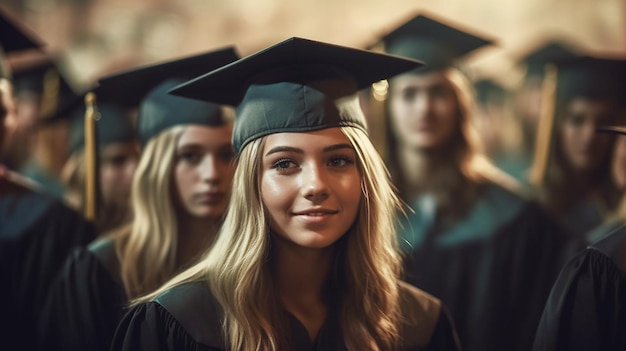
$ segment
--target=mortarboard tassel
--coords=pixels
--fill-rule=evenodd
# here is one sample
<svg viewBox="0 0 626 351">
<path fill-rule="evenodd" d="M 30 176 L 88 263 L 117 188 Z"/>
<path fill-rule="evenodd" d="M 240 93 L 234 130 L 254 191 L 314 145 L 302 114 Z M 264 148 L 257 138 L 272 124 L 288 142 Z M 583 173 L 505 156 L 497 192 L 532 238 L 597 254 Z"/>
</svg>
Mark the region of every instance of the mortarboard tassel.
<svg viewBox="0 0 626 351">
<path fill-rule="evenodd" d="M 556 66 L 552 64 L 547 64 L 545 74 L 542 85 L 542 98 L 540 116 L 537 133 L 537 137 L 535 145 L 535 149 L 532 167 L 530 173 L 530 183 L 536 186 L 542 186 L 545 180 L 546 174 L 552 146 L 553 140 L 552 136 L 555 122 L 555 106 L 557 78 L 557 70 Z"/>
<path fill-rule="evenodd" d="M 97 158 L 96 149 L 97 142 L 96 127 L 96 122 L 98 118 L 98 113 L 96 105 L 96 97 L 94 93 L 90 91 L 85 97 L 86 112 L 85 113 L 84 133 L 85 139 L 84 145 L 85 151 L 85 189 L 83 209 L 85 218 L 91 221 L 95 221 L 97 212 L 98 190 Z"/>
</svg>

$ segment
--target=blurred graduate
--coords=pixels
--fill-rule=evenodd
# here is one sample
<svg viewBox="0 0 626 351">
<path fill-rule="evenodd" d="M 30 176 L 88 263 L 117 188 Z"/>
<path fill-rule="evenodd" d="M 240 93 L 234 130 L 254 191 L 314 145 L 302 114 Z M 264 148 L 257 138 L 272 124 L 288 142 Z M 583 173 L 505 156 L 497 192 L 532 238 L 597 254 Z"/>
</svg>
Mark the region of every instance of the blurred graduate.
<svg viewBox="0 0 626 351">
<path fill-rule="evenodd" d="M 483 36 L 474 34 L 430 15 L 420 14 L 385 35 L 377 46 L 383 48 L 385 52 L 425 61 L 425 67 L 396 76 L 390 80 L 386 102 L 387 130 L 386 158 L 394 181 L 403 199 L 410 206 L 400 224 L 400 239 L 406 252 L 405 269 L 408 281 L 438 297 L 449 306 L 458 328 L 462 346 L 467 350 L 528 350 L 549 291 L 569 252 L 568 238 L 537 204 L 527 200 L 521 186 L 511 177 L 488 162 L 480 147 L 472 124 L 474 98 L 471 81 L 456 65 L 462 57 L 492 42 Z"/>
<path fill-rule="evenodd" d="M 100 86 L 123 87 L 141 98 L 138 117 L 138 132 L 142 151 L 137 170 L 132 178 L 131 197 L 132 213 L 130 223 L 114 230 L 88 247 L 74 252 L 64 268 L 60 280 L 53 286 L 40 329 L 47 331 L 40 341 L 42 348 L 64 350 L 108 350 L 116 327 L 125 312 L 128 301 L 153 291 L 178 272 L 192 264 L 212 243 L 221 224 L 230 195 L 230 188 L 235 166 L 231 141 L 233 116 L 227 109 L 217 105 L 169 95 L 167 91 L 181 82 L 236 60 L 237 56 L 232 47 L 221 50 L 131 70 L 101 79 Z M 100 121 L 112 131 L 128 122 L 102 112 Z"/>
<path fill-rule="evenodd" d="M 31 350 L 35 348 L 38 322 L 41 310 L 49 288 L 71 250 L 76 247 L 86 244 L 95 238 L 95 229 L 80 214 L 71 210 L 60 201 L 46 194 L 33 183 L 1 165 L 0 166 L 0 279 L 3 283 L 3 287 L 0 291 L 0 298 L 4 304 L 3 313 L 0 324 L 0 343 L 5 350 L 20 349 Z M 4 57 L 20 51 L 40 48 L 41 44 L 4 13 L 0 12 L 0 144 L 5 151 L 10 142 L 17 115 L 10 72 L 8 71 Z"/>
</svg>

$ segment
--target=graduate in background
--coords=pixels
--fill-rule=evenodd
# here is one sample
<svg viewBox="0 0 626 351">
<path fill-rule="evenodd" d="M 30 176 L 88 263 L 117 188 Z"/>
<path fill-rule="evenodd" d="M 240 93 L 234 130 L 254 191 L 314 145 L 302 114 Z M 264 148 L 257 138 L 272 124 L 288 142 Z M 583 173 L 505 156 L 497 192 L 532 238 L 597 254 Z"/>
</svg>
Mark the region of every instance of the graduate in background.
<svg viewBox="0 0 626 351">
<path fill-rule="evenodd" d="M 44 193 L 33 184 L 0 164 L 0 280 L 4 283 L 0 293 L 0 301 L 4 303 L 0 327 L 0 345 L 3 350 L 31 350 L 35 348 L 37 331 L 37 325 L 48 289 L 72 249 L 90 242 L 95 236 L 94 228 L 79 214 L 71 210 L 58 200 Z M 5 146 L 11 141 L 11 134 L 17 113 L 12 88 L 11 78 L 3 55 L 40 47 L 36 40 L 0 11 L 0 145 Z"/>
<path fill-rule="evenodd" d="M 622 207 L 617 214 L 622 223 L 606 231 L 585 250 L 572 259 L 563 270 L 553 288 L 542 316 L 535 340 L 533 351 L 626 350 L 626 302 L 626 225 L 626 207 Z M 626 136 L 626 127 L 609 127 L 603 130 Z"/>
<path fill-rule="evenodd" d="M 24 176 L 40 184 L 45 191 L 58 198 L 63 198 L 66 191 L 60 179 L 61 170 L 68 156 L 68 139 L 69 127 L 67 123 L 46 124 L 45 120 L 53 115 L 63 106 L 77 95 L 56 61 L 49 56 L 40 53 L 39 55 L 20 55 L 17 60 L 11 60 L 15 85 L 15 93 L 18 106 L 18 125 L 15 141 L 10 152 L 13 158 L 12 166 Z"/>
<path fill-rule="evenodd" d="M 546 74 L 546 66 L 559 60 L 570 59 L 579 56 L 580 49 L 571 44 L 563 39 L 555 39 L 545 40 L 535 46 L 518 60 L 520 66 L 524 68 L 525 72 L 523 80 L 514 93 L 513 113 L 518 121 L 521 129 L 521 142 L 517 152 L 501 160 L 497 164 L 514 176 L 517 180 L 527 184 L 530 171 L 533 161 L 535 150 L 537 133 L 540 119 L 543 100 L 544 82 Z"/>
<path fill-rule="evenodd" d="M 386 35 L 380 44 L 386 52 L 425 61 L 426 66 L 390 79 L 387 101 L 388 131 L 387 160 L 393 179 L 406 203 L 411 207 L 399 225 L 401 242 L 406 253 L 405 268 L 408 281 L 438 297 L 449 306 L 458 328 L 464 350 L 529 350 L 544 303 L 555 278 L 567 257 L 568 240 L 540 206 L 526 199 L 519 183 L 487 161 L 479 145 L 472 124 L 474 98 L 471 84 L 466 75 L 454 65 L 461 57 L 492 42 L 428 15 L 418 15 Z"/>
<path fill-rule="evenodd" d="M 128 222 L 131 214 L 130 201 L 130 191 L 132 178 L 136 168 L 139 157 L 139 148 L 134 127 L 131 122 L 131 116 L 126 108 L 117 103 L 112 99 L 105 98 L 97 104 L 99 119 L 96 124 L 97 142 L 99 193 L 98 211 L 95 223 L 99 233 L 103 234 Z M 80 210 L 85 206 L 84 197 L 86 167 L 84 147 L 85 141 L 85 125 L 84 121 L 85 109 L 81 103 L 79 107 L 68 115 L 71 119 L 71 126 L 69 136 L 69 157 L 62 168 L 61 179 L 66 188 L 65 199 L 73 208 Z M 81 95 L 79 101 L 85 100 Z"/>
<path fill-rule="evenodd" d="M 189 266 L 211 245 L 222 220 L 227 205 L 235 166 L 231 141 L 232 131 L 232 113 L 217 105 L 173 96 L 166 92 L 183 81 L 236 60 L 237 56 L 231 48 L 141 68 L 102 79 L 102 84 L 142 84 L 136 93 L 152 88 L 139 105 L 138 132 L 143 151 L 133 180 L 131 198 L 133 214 L 130 224 L 117 229 L 88 247 L 74 252 L 50 295 L 41 329 L 47 331 L 40 341 L 42 348 L 49 350 L 108 350 L 115 329 L 124 314 L 128 301 L 153 291 L 176 273 Z M 99 123 L 106 122 L 109 117 L 101 109 L 102 115 Z M 119 120 L 109 119 L 111 129 Z"/>
<path fill-rule="evenodd" d="M 201 261 L 156 291 L 137 300 L 118 328 L 111 350 L 457 350 L 454 329 L 440 301 L 400 281 L 400 260 L 394 228 L 395 214 L 398 203 L 382 160 L 368 137 L 356 92 L 376 81 L 418 66 L 418 62 L 297 38 L 291 38 L 185 84 L 172 92 L 182 96 L 238 106 L 233 141 L 239 159 L 233 182 L 233 192 L 227 215 L 215 245 Z"/>
<path fill-rule="evenodd" d="M 549 78 L 556 84 L 552 98 L 554 107 L 541 122 L 537 142 L 537 151 L 530 175 L 530 181 L 536 188 L 538 200 L 571 235 L 584 240 L 590 231 L 600 225 L 615 209 L 619 202 L 621 195 L 612 183 L 610 170 L 613 135 L 595 133 L 597 126 L 614 124 L 621 113 L 620 102 L 623 82 L 620 73 L 621 61 L 607 58 L 584 57 L 561 60 L 557 62 L 556 77 Z"/>
</svg>

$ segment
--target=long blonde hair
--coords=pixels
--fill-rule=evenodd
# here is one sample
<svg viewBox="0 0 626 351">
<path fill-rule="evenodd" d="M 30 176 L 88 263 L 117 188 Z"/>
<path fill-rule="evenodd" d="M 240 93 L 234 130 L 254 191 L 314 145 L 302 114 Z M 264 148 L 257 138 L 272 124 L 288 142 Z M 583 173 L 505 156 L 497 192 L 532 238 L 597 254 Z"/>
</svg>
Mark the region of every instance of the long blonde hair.
<svg viewBox="0 0 626 351">
<path fill-rule="evenodd" d="M 276 350 L 288 347 L 284 317 L 275 293 L 269 266 L 271 259 L 271 237 L 268 231 L 269 226 L 262 202 L 259 184 L 261 171 L 260 167 L 265 138 L 259 138 L 248 144 L 241 152 L 234 178 L 232 194 L 228 212 L 215 244 L 199 263 L 179 275 L 154 292 L 133 302 L 145 302 L 173 287 L 193 280 L 205 280 L 225 311 L 224 329 L 230 350 Z M 365 132 L 356 127 L 341 127 L 356 150 L 361 178 L 362 199 L 358 215 L 352 227 L 337 244 L 336 254 L 328 283 L 339 292 L 338 301 L 330 302 L 339 306 L 339 324 L 348 350 L 391 350 L 397 347 L 400 320 L 398 282 L 401 272 L 401 259 L 399 254 L 395 228 L 396 214 L 400 204 L 391 183 L 386 167 Z"/>
<path fill-rule="evenodd" d="M 172 175 L 175 162 L 176 144 L 185 127 L 177 126 L 163 132 L 148 142 L 143 152 L 133 178 L 131 190 L 131 201 L 134 212 L 132 223 L 114 236 L 120 264 L 121 278 L 128 298 L 133 299 L 154 290 L 176 273 L 176 254 L 178 241 L 177 230 L 177 221 L 172 192 Z"/>
</svg>

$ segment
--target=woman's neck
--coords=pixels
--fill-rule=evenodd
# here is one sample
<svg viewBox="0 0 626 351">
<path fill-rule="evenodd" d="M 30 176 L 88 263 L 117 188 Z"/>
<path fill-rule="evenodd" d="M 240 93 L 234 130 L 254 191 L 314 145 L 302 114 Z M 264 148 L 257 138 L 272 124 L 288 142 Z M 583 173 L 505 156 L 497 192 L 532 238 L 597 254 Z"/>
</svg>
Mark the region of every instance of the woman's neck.
<svg viewBox="0 0 626 351">
<path fill-rule="evenodd" d="M 213 219 L 201 219 L 191 216 L 184 216 L 178 215 L 178 240 L 176 260 L 176 266 L 180 268 L 188 266 L 204 252 L 212 243 L 216 235 L 219 228 L 218 222 Z"/>
<path fill-rule="evenodd" d="M 273 272 L 277 290 L 284 308 L 298 319 L 306 328 L 311 339 L 314 340 L 325 320 L 327 311 L 327 302 L 325 296 L 325 289 L 327 280 L 333 260 L 333 248 L 319 249 L 302 248 L 284 239 L 275 236 L 273 240 L 274 247 L 273 260 Z"/>
</svg>

